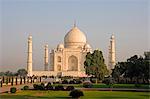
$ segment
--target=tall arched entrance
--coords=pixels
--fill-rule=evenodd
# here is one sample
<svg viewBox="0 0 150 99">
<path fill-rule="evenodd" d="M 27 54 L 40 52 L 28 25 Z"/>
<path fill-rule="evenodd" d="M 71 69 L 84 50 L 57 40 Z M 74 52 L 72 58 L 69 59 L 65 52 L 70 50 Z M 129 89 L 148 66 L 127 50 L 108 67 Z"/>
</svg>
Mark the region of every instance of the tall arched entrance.
<svg viewBox="0 0 150 99">
<path fill-rule="evenodd" d="M 69 57 L 68 60 L 68 70 L 71 71 L 78 71 L 78 60 L 76 56 L 73 55 Z"/>
</svg>

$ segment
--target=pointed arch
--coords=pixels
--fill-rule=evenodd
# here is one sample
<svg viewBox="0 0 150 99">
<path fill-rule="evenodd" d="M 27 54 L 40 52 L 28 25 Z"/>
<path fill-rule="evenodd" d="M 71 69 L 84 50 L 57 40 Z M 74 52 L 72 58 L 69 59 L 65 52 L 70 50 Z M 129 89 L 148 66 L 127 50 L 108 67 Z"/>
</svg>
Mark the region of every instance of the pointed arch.
<svg viewBox="0 0 150 99">
<path fill-rule="evenodd" d="M 61 65 L 59 63 L 57 66 L 57 71 L 61 71 Z"/>
<path fill-rule="evenodd" d="M 69 57 L 68 60 L 68 70 L 71 71 L 78 71 L 78 60 L 76 56 L 73 55 Z"/>
<path fill-rule="evenodd" d="M 59 55 L 57 58 L 57 62 L 61 62 L 61 57 Z"/>
</svg>

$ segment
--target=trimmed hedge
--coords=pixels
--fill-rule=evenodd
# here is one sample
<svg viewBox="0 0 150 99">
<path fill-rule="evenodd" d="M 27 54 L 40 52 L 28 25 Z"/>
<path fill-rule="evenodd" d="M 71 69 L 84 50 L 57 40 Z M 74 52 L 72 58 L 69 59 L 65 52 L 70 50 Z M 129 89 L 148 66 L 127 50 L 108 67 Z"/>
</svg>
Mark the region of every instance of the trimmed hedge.
<svg viewBox="0 0 150 99">
<path fill-rule="evenodd" d="M 74 86 L 67 86 L 66 89 L 66 91 L 70 91 L 75 89 Z"/>
<path fill-rule="evenodd" d="M 72 96 L 72 98 L 79 98 L 80 96 L 84 96 L 83 91 L 74 89 L 74 90 L 71 91 L 69 95 L 70 96 Z"/>
<path fill-rule="evenodd" d="M 74 84 L 77 83 L 73 80 L 70 80 L 69 83 L 70 84 Z"/>
<path fill-rule="evenodd" d="M 63 84 L 68 84 L 68 81 L 67 80 L 63 80 L 62 83 Z"/>
<path fill-rule="evenodd" d="M 110 88 L 114 86 L 113 85 L 115 82 L 113 78 L 107 78 L 102 82 L 104 83 L 110 87 Z"/>
<path fill-rule="evenodd" d="M 23 90 L 28 90 L 29 88 L 29 86 L 25 86 L 24 85 Z"/>
<path fill-rule="evenodd" d="M 81 84 L 83 82 L 79 79 L 74 80 L 76 81 L 76 84 Z"/>
<path fill-rule="evenodd" d="M 33 84 L 33 87 L 36 91 L 38 88 L 38 84 Z"/>
<path fill-rule="evenodd" d="M 86 88 L 92 88 L 92 83 L 88 81 L 87 81 L 83 83 L 83 87 Z"/>
<path fill-rule="evenodd" d="M 60 85 L 56 86 L 55 85 L 55 89 L 56 91 L 60 90 L 64 90 L 64 86 Z"/>
<path fill-rule="evenodd" d="M 17 90 L 16 87 L 11 87 L 10 90 L 11 93 L 16 93 Z"/>
<path fill-rule="evenodd" d="M 34 84 L 33 86 L 35 90 L 45 90 L 45 86 L 41 83 L 42 84 L 37 85 L 39 84 Z"/>
<path fill-rule="evenodd" d="M 136 88 L 140 88 L 141 86 L 141 84 L 136 84 L 134 85 Z"/>
<path fill-rule="evenodd" d="M 47 90 L 53 90 L 53 87 L 50 82 L 45 86 L 46 91 Z"/>
</svg>

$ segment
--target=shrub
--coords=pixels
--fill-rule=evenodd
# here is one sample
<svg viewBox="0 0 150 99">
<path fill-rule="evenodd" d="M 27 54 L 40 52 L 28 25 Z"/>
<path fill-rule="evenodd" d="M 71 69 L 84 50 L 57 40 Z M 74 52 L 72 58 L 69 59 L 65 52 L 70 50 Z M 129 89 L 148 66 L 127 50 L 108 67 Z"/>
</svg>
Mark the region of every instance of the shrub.
<svg viewBox="0 0 150 99">
<path fill-rule="evenodd" d="M 113 78 L 107 78 L 102 82 L 105 83 L 107 85 L 109 85 L 109 87 L 113 87 L 114 82 L 115 83 Z"/>
<path fill-rule="evenodd" d="M 83 91 L 74 89 L 74 90 L 71 91 L 69 95 L 70 96 L 72 96 L 72 98 L 79 98 L 80 96 L 84 96 Z"/>
<path fill-rule="evenodd" d="M 5 91 L 4 93 L 9 93 L 9 91 Z"/>
<path fill-rule="evenodd" d="M 45 88 L 42 84 L 40 85 L 38 85 L 38 90 L 44 90 Z"/>
<path fill-rule="evenodd" d="M 68 84 L 68 81 L 67 80 L 63 80 L 62 83 L 63 84 Z"/>
<path fill-rule="evenodd" d="M 141 84 L 135 84 L 136 89 L 137 88 L 141 87 Z"/>
<path fill-rule="evenodd" d="M 49 85 L 51 85 L 51 82 L 48 82 L 46 86 Z"/>
<path fill-rule="evenodd" d="M 83 87 L 86 88 L 92 88 L 92 83 L 90 81 L 86 81 L 83 83 Z"/>
<path fill-rule="evenodd" d="M 53 87 L 50 82 L 45 86 L 46 91 L 47 90 L 53 90 Z"/>
<path fill-rule="evenodd" d="M 74 86 L 67 86 L 66 91 L 70 91 L 75 89 Z"/>
<path fill-rule="evenodd" d="M 24 85 L 23 90 L 28 90 L 29 88 L 29 86 L 25 86 Z"/>
<path fill-rule="evenodd" d="M 41 86 L 45 87 L 44 83 L 41 83 Z"/>
<path fill-rule="evenodd" d="M 55 90 L 64 90 L 64 87 L 61 85 L 57 85 L 59 86 L 55 86 Z"/>
<path fill-rule="evenodd" d="M 33 88 L 36 90 L 38 90 L 38 84 L 33 84 Z"/>
<path fill-rule="evenodd" d="M 92 78 L 90 79 L 91 83 L 96 83 L 97 79 L 98 78 Z"/>
<path fill-rule="evenodd" d="M 11 93 L 16 93 L 16 87 L 11 87 L 10 90 Z"/>
<path fill-rule="evenodd" d="M 74 80 L 76 81 L 76 84 L 81 84 L 83 82 L 79 79 Z"/>
<path fill-rule="evenodd" d="M 34 84 L 33 86 L 35 90 L 44 90 L 45 89 L 43 84 L 37 85 L 39 84 Z"/>
<path fill-rule="evenodd" d="M 70 84 L 74 84 L 77 83 L 73 80 L 70 80 L 69 83 Z"/>
</svg>

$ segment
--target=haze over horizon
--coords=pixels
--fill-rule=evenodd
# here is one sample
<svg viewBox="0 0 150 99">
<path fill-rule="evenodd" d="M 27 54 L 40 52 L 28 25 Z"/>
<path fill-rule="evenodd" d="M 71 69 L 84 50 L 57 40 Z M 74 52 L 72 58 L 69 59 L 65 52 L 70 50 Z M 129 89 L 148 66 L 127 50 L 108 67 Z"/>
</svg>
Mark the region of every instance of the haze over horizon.
<svg viewBox="0 0 150 99">
<path fill-rule="evenodd" d="M 49 45 L 49 52 L 52 48 L 56 48 L 59 43 L 63 43 L 64 36 L 73 26 L 75 20 L 79 29 L 84 32 L 87 37 L 88 43 L 92 46 L 93 50 L 97 48 L 103 51 L 104 57 L 107 63 L 108 59 L 108 52 L 109 40 L 112 33 L 114 33 L 116 40 L 116 61 L 124 61 L 128 58 L 136 54 L 139 55 L 143 55 L 145 51 L 150 51 L 150 29 L 149 25 L 150 21 L 149 19 L 150 15 L 150 4 L 149 0 L 85 0 L 25 0 L 0 0 L 1 9 L 0 10 L 0 56 L 0 71 L 16 71 L 21 68 L 26 68 L 27 56 L 27 39 L 30 34 L 33 38 L 33 70 L 44 70 L 44 45 L 47 44 Z"/>
</svg>

